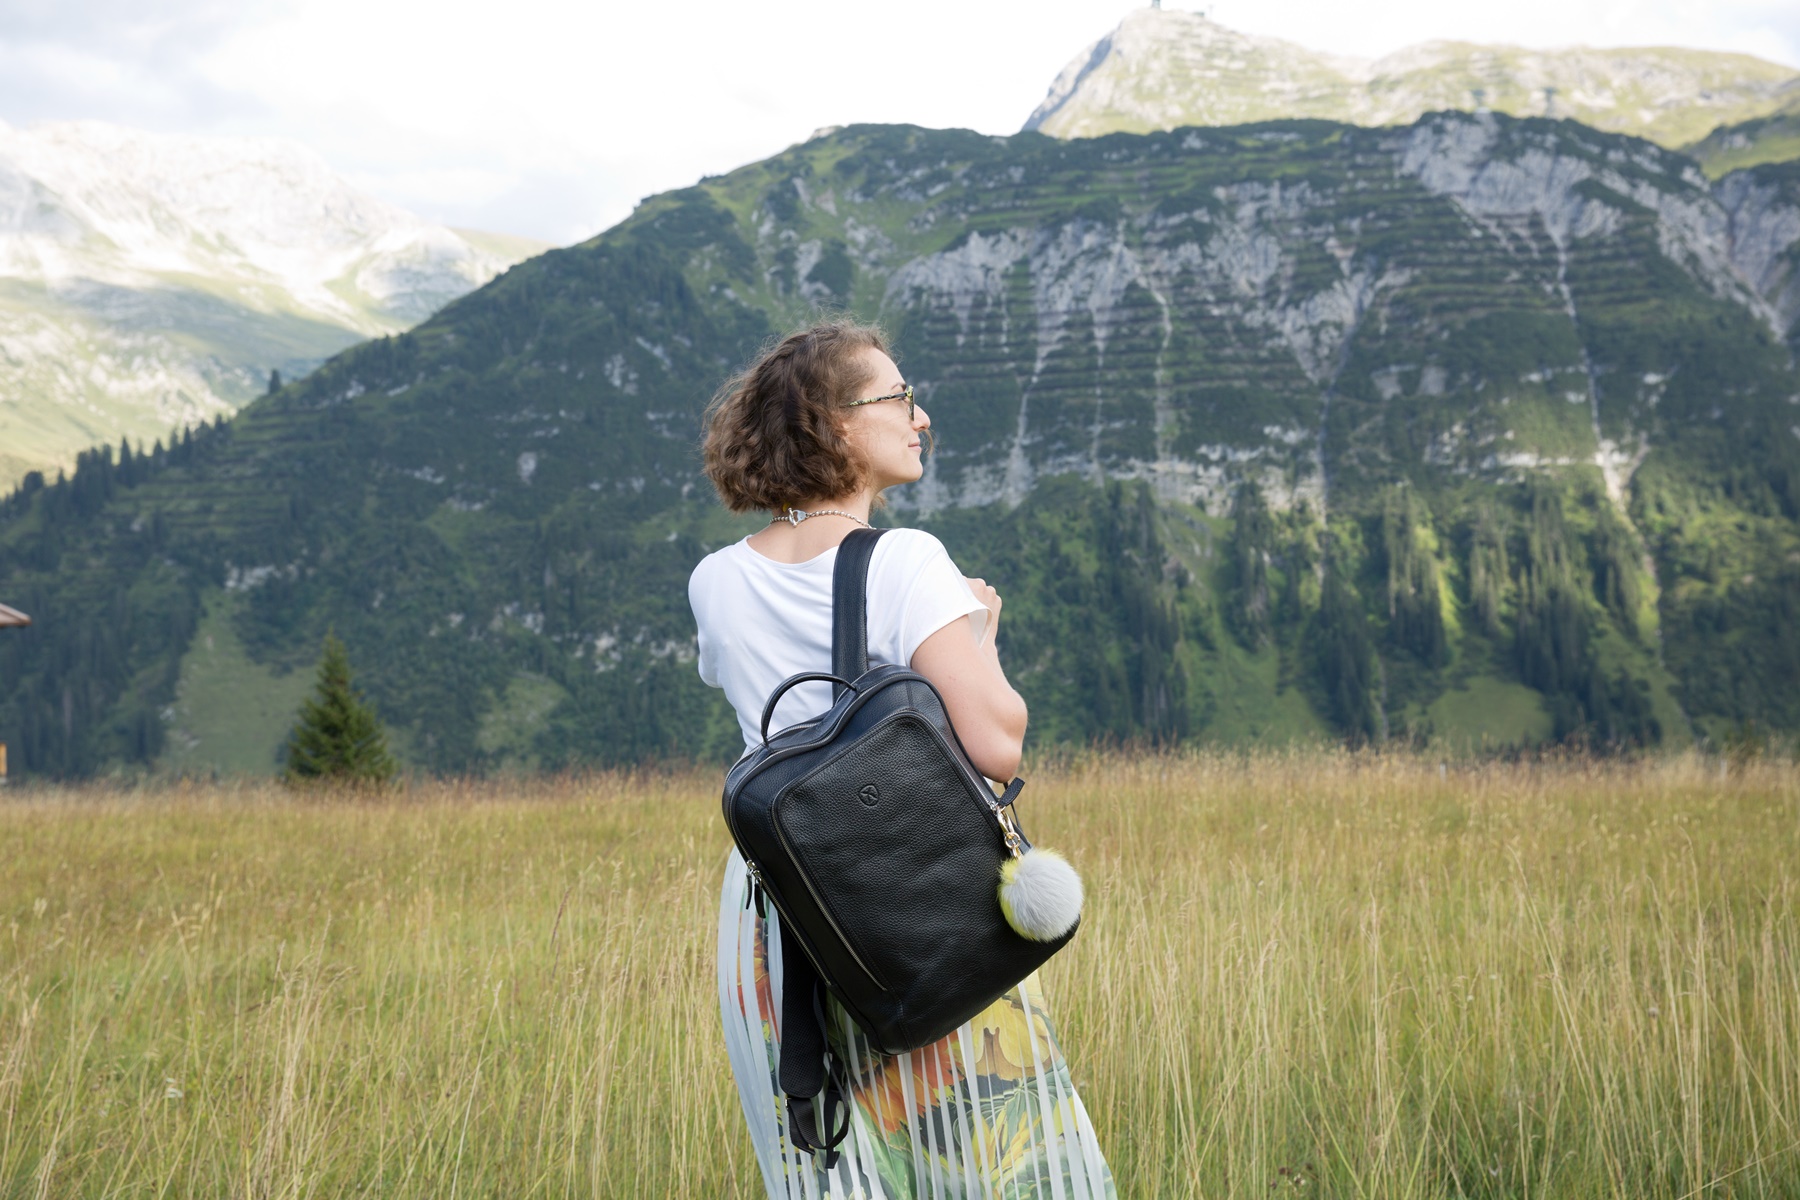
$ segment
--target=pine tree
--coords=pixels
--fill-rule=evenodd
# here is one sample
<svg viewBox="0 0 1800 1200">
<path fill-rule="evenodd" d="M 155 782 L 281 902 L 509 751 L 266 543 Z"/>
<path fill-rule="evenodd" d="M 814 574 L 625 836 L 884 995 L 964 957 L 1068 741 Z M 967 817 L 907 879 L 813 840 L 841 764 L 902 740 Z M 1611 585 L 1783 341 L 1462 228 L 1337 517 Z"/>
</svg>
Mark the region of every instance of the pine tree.
<svg viewBox="0 0 1800 1200">
<path fill-rule="evenodd" d="M 1342 565 L 1327 554 L 1319 608 L 1313 620 L 1313 655 L 1331 717 L 1353 746 L 1379 740 L 1383 721 L 1378 704 L 1378 667 L 1364 606 Z"/>
<path fill-rule="evenodd" d="M 1430 667 L 1440 667 L 1448 661 L 1447 641 L 1443 625 L 1436 562 L 1420 534 L 1429 524 L 1431 515 L 1415 491 L 1402 485 L 1389 489 L 1383 501 L 1380 543 L 1385 564 L 1390 638 Z"/>
<path fill-rule="evenodd" d="M 1240 643 L 1254 652 L 1269 643 L 1271 635 L 1268 566 L 1274 531 L 1273 521 L 1258 487 L 1253 481 L 1245 481 L 1236 489 L 1231 510 L 1232 528 L 1228 545 L 1229 561 L 1234 570 L 1236 586 L 1228 616 Z"/>
<path fill-rule="evenodd" d="M 374 710 L 353 687 L 346 648 L 333 631 L 327 633 L 319 666 L 316 695 L 302 706 L 299 720 L 288 741 L 286 775 L 288 782 L 342 782 L 363 785 L 381 785 L 392 781 L 398 766 L 388 750 L 385 730 Z"/>
<path fill-rule="evenodd" d="M 1505 533 L 1496 519 L 1491 507 L 1484 503 L 1478 507 L 1472 532 L 1469 559 L 1469 589 L 1478 627 L 1491 636 L 1497 636 L 1501 631 L 1503 599 L 1510 580 Z"/>
</svg>

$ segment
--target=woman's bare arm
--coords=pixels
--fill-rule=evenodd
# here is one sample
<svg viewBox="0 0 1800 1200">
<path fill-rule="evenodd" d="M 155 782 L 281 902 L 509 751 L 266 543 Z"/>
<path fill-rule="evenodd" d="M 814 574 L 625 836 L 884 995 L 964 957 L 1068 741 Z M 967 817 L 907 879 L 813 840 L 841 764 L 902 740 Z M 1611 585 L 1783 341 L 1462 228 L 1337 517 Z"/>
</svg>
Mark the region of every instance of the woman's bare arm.
<svg viewBox="0 0 1800 1200">
<path fill-rule="evenodd" d="M 998 594 L 981 580 L 969 580 L 972 592 L 989 608 L 984 630 L 977 636 L 972 617 L 959 618 L 928 637 L 915 652 L 910 666 L 934 685 L 942 697 L 952 724 L 974 766 L 989 778 L 1005 782 L 1017 775 L 1027 721 L 1027 705 L 1007 680 L 998 660 L 996 637 L 1001 604 Z"/>
</svg>

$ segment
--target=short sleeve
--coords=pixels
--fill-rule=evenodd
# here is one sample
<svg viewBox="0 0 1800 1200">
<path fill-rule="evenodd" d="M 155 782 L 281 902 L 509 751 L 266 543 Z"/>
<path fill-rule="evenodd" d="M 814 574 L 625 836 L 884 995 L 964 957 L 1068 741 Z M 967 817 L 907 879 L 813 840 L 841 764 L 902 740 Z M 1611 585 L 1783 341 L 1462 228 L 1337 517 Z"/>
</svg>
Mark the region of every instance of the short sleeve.
<svg viewBox="0 0 1800 1200">
<path fill-rule="evenodd" d="M 705 585 L 701 577 L 707 566 L 705 561 L 690 575 L 689 590 L 690 607 L 695 617 L 697 638 L 697 658 L 698 672 L 703 683 L 713 687 L 722 687 L 719 679 L 716 649 L 708 632 L 708 621 L 702 613 L 699 596 Z"/>
<path fill-rule="evenodd" d="M 962 574 L 938 539 L 922 531 L 908 530 L 891 533 L 886 537 L 897 542 L 900 553 L 893 566 L 902 584 L 893 593 L 905 597 L 897 610 L 891 645 L 897 664 L 907 665 L 923 641 L 957 619 L 974 613 L 986 617 L 986 607 L 975 598 Z"/>
</svg>

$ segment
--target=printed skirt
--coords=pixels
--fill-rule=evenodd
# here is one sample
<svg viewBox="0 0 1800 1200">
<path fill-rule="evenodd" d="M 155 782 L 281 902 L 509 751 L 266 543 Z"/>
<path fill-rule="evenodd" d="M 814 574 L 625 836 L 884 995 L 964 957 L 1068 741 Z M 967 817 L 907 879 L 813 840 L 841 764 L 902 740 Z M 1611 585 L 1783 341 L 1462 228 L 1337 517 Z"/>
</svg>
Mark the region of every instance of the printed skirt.
<svg viewBox="0 0 1800 1200">
<path fill-rule="evenodd" d="M 775 911 L 762 919 L 748 902 L 747 871 L 735 848 L 725 871 L 720 907 L 718 953 L 720 1002 L 728 1053 L 767 1193 L 778 1200 L 987 1200 L 1113 1200 L 1115 1186 L 1052 1030 L 1035 973 L 946 1038 L 898 1057 L 879 1054 L 834 999 L 827 1004 L 827 1035 L 834 1057 L 847 1066 L 851 1084 L 851 1124 L 837 1164 L 831 1171 L 789 1142 L 784 1099 L 778 1085 L 782 945 Z"/>
</svg>

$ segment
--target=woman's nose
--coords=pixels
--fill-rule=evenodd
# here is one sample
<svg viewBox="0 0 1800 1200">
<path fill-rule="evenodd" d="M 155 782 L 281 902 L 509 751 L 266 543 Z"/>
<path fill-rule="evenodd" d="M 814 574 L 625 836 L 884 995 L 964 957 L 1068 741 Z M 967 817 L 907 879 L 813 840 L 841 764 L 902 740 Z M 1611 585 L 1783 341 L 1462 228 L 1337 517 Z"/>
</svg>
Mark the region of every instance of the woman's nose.
<svg viewBox="0 0 1800 1200">
<path fill-rule="evenodd" d="M 930 418 L 924 407 L 915 405 L 912 427 L 916 430 L 921 430 L 930 427 Z"/>
</svg>

